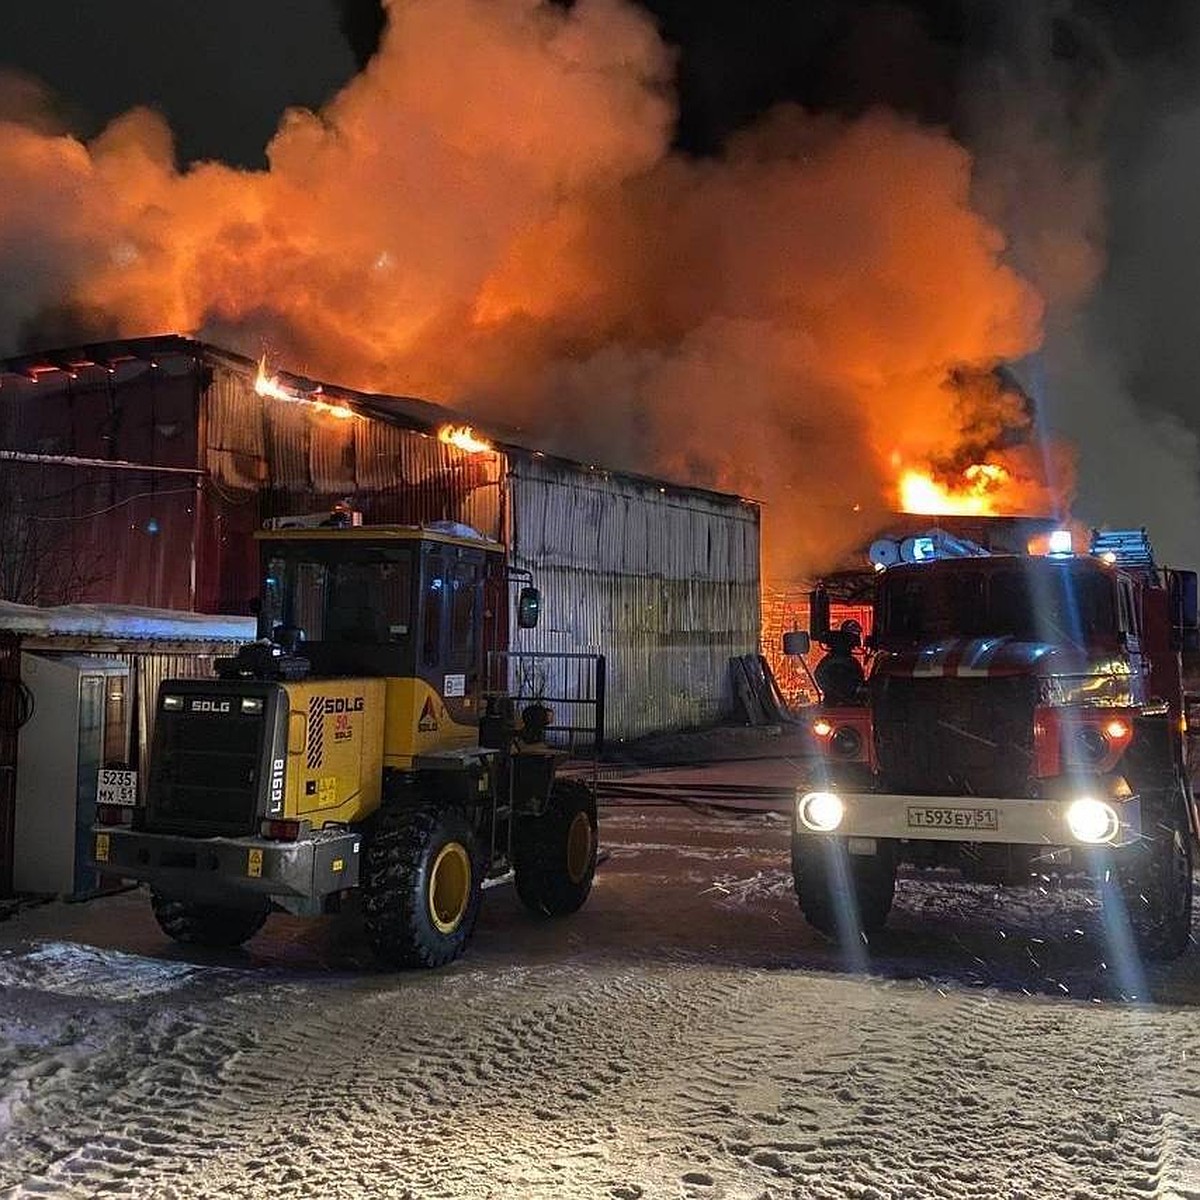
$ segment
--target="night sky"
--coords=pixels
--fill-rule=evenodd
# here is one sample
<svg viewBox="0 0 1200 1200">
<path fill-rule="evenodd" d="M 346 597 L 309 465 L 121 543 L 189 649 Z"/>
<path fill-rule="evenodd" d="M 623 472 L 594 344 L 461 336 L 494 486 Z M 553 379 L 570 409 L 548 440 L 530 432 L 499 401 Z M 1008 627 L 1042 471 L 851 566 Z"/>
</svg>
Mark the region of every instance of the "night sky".
<svg viewBox="0 0 1200 1200">
<path fill-rule="evenodd" d="M 990 56 L 1019 58 L 1014 12 L 1053 10 L 1051 55 L 1073 85 L 1085 86 L 1089 75 L 1106 70 L 1095 45 L 1098 36 L 1130 60 L 1182 65 L 1193 38 L 1187 6 L 1177 0 L 1053 5 L 1012 0 L 910 0 L 906 3 L 863 3 L 852 0 L 644 0 L 668 41 L 679 48 L 680 146 L 696 153 L 712 153 L 727 135 L 782 99 L 851 115 L 880 104 L 961 130 L 975 65 Z M 215 157 L 237 165 L 256 166 L 282 112 L 288 105 L 319 106 L 372 55 L 384 22 L 383 7 L 374 0 L 208 0 L 203 4 L 146 0 L 107 0 L 102 4 L 81 4 L 76 0 L 44 0 L 10 5 L 0 50 L 0 66 L 30 74 L 54 90 L 70 128 L 87 135 L 136 103 L 164 111 L 176 132 L 181 161 Z"/>
</svg>

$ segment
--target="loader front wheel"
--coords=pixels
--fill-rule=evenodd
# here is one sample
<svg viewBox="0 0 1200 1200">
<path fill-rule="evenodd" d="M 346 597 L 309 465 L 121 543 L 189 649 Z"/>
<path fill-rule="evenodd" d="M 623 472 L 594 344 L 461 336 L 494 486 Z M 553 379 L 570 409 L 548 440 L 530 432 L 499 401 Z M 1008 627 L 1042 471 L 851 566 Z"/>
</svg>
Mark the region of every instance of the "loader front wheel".
<svg viewBox="0 0 1200 1200">
<path fill-rule="evenodd" d="M 179 943 L 214 948 L 232 948 L 242 945 L 261 929 L 270 911 L 270 905 L 265 902 L 249 907 L 220 906 L 176 899 L 152 890 L 151 901 L 153 914 L 163 932 Z"/>
<path fill-rule="evenodd" d="M 554 783 L 546 810 L 541 816 L 523 815 L 517 818 L 513 836 L 513 854 L 516 890 L 523 904 L 533 913 L 544 916 L 563 916 L 577 911 L 588 898 L 595 873 L 598 843 L 596 806 L 593 791 L 580 781 L 558 778 Z"/>
<path fill-rule="evenodd" d="M 363 905 L 367 937 L 376 956 L 389 965 L 401 967 L 439 967 L 461 955 L 472 935 L 480 907 L 483 867 L 472 830 L 464 814 L 456 808 L 423 807 L 387 809 L 380 813 L 366 845 L 362 878 Z"/>
</svg>

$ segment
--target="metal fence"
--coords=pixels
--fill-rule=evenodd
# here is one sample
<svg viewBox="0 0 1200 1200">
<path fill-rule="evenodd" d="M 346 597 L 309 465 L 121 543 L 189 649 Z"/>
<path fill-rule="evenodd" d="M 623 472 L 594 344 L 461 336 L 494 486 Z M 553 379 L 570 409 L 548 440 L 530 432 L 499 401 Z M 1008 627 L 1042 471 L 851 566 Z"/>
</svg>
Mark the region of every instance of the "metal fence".
<svg viewBox="0 0 1200 1200">
<path fill-rule="evenodd" d="M 518 711 L 527 704 L 540 703 L 551 709 L 554 717 L 547 728 L 549 743 L 565 749 L 574 757 L 598 756 L 603 748 L 605 732 L 606 662 L 604 655 L 578 652 L 489 651 L 487 665 L 487 691 L 510 694 Z"/>
</svg>

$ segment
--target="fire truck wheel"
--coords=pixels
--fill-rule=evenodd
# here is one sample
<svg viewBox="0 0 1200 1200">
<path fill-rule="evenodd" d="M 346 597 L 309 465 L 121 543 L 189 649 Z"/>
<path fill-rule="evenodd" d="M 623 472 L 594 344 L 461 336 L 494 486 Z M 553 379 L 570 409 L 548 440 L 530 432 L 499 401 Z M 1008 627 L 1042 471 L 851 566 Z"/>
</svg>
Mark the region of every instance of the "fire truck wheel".
<svg viewBox="0 0 1200 1200">
<path fill-rule="evenodd" d="M 1144 791 L 1142 798 L 1143 842 L 1120 857 L 1116 870 L 1120 888 L 1120 900 L 1128 916 L 1137 944 L 1144 957 L 1160 960 L 1174 959 L 1183 953 L 1190 944 L 1193 901 L 1193 869 L 1192 838 L 1174 788 Z"/>
<path fill-rule="evenodd" d="M 896 862 L 893 843 L 881 840 L 875 855 L 853 855 L 848 853 L 844 839 L 793 832 L 792 845 L 793 880 L 800 907 L 808 922 L 827 936 L 875 934 L 884 926 L 893 901 L 896 875 Z"/>
<path fill-rule="evenodd" d="M 513 853 L 516 891 L 523 904 L 536 915 L 559 916 L 573 913 L 582 906 L 591 890 L 596 864 L 598 838 L 595 797 L 591 789 L 579 781 L 560 779 L 555 781 L 547 810 L 542 816 L 521 816 L 516 819 L 513 836 Z"/>
<path fill-rule="evenodd" d="M 424 806 L 381 810 L 365 848 L 362 875 L 362 894 L 366 934 L 376 956 L 390 965 L 401 967 L 438 967 L 461 955 L 471 937 L 480 908 L 483 868 L 474 834 L 464 814 L 456 808 Z"/>
<path fill-rule="evenodd" d="M 261 929 L 270 911 L 270 906 L 266 902 L 250 907 L 219 906 L 175 899 L 152 890 L 151 899 L 153 913 L 161 929 L 173 939 L 181 943 L 216 948 L 230 948 L 240 946 Z"/>
</svg>

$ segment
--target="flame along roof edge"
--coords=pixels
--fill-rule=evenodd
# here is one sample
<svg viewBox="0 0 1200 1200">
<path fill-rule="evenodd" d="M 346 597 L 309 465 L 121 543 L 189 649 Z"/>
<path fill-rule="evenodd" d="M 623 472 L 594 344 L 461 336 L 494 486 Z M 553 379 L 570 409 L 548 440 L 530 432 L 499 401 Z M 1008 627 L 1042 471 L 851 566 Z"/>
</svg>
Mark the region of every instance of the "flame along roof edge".
<svg viewBox="0 0 1200 1200">
<path fill-rule="evenodd" d="M 483 423 L 463 412 L 417 397 L 367 392 L 312 378 L 281 368 L 273 368 L 271 374 L 299 392 L 320 390 L 320 398 L 341 402 L 360 415 L 432 436 L 444 425 L 467 425 L 490 442 L 494 449 L 509 456 L 527 456 L 585 474 L 616 478 L 680 495 L 695 495 L 760 510 L 760 500 L 627 470 L 588 463 L 526 443 L 522 431 L 493 422 Z M 11 375 L 29 380 L 41 372 L 59 371 L 69 374 L 74 370 L 91 366 L 107 368 L 134 361 L 153 363 L 158 356 L 176 354 L 193 358 L 197 363 L 210 362 L 254 376 L 258 372 L 258 359 L 183 334 L 171 333 L 91 343 L 25 353 L 0 359 L 0 376 Z"/>
</svg>

